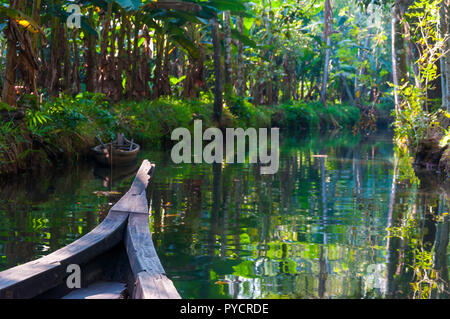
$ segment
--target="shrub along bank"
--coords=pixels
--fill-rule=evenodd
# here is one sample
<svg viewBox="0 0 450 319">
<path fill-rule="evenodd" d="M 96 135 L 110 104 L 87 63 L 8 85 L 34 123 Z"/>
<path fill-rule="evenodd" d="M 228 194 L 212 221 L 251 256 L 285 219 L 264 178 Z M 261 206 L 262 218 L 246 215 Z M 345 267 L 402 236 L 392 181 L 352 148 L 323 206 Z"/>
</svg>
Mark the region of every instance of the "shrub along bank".
<svg viewBox="0 0 450 319">
<path fill-rule="evenodd" d="M 24 98 L 20 101 L 26 117 L 21 120 L 8 120 L 7 116 L 0 117 L 0 175 L 17 172 L 26 168 L 44 167 L 60 160 L 74 160 L 86 156 L 91 147 L 98 144 L 97 135 L 105 142 L 114 139 L 117 132 L 122 132 L 128 137 L 144 146 L 160 147 L 170 142 L 171 131 L 178 127 L 192 128 L 194 120 L 202 119 L 204 128 L 215 126 L 212 120 L 213 100 L 209 97 L 205 96 L 198 100 L 190 101 L 172 98 L 165 98 L 149 101 L 124 101 L 114 104 L 108 102 L 103 94 L 83 93 L 75 97 L 67 96 L 58 97 L 39 105 L 32 95 Z M 228 105 L 224 108 L 221 127 L 277 127 L 293 130 L 308 130 L 331 128 L 333 118 L 343 127 L 351 128 L 359 121 L 359 109 L 346 105 L 331 105 L 325 108 L 320 104 L 293 103 L 276 106 L 255 106 L 244 99 L 234 98 L 228 100 Z M 0 105 L 0 112 L 7 107 Z"/>
</svg>

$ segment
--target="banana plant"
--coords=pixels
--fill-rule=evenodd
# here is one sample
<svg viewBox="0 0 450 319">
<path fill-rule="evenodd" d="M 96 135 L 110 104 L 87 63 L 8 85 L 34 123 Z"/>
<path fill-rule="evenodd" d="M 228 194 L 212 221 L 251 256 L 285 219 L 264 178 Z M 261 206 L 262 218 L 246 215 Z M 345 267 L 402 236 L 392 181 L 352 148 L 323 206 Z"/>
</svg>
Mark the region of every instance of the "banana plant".
<svg viewBox="0 0 450 319">
<path fill-rule="evenodd" d="M 6 62 L 5 69 L 6 69 L 2 94 L 2 101 L 11 106 L 16 106 L 16 68 L 20 69 L 22 74 L 24 74 L 25 93 L 32 93 L 37 94 L 36 87 L 36 74 L 39 67 L 39 64 L 33 48 L 29 33 L 37 33 L 45 40 L 45 34 L 39 25 L 30 17 L 20 10 L 5 3 L 0 3 L 0 18 L 5 21 L 8 20 L 7 26 L 5 33 L 7 40 Z"/>
</svg>

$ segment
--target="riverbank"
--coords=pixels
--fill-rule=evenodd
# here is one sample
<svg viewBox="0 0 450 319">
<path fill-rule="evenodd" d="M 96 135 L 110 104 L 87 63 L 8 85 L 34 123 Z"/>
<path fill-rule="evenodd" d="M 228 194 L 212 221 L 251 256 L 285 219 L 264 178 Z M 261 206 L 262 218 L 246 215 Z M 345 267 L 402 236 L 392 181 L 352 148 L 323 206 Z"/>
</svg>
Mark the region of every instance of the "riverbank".
<svg viewBox="0 0 450 319">
<path fill-rule="evenodd" d="M 63 96 L 44 102 L 41 106 L 31 98 L 22 100 L 23 118 L 19 120 L 10 120 L 4 115 L 0 128 L 0 175 L 14 174 L 27 169 L 37 169 L 51 166 L 60 161 L 74 161 L 87 156 L 90 149 L 98 143 L 97 135 L 104 141 L 114 140 L 116 132 L 121 132 L 143 146 L 159 148 L 172 144 L 170 137 L 172 130 L 178 127 L 186 127 L 192 129 L 194 120 L 202 119 L 204 128 L 218 125 L 212 121 L 213 103 L 211 98 L 205 97 L 199 100 L 187 100 L 168 98 L 149 101 L 123 101 L 115 104 L 108 102 L 104 95 L 99 94 L 85 93 L 75 97 Z M 330 105 L 326 108 L 319 103 L 292 102 L 276 106 L 255 106 L 244 99 L 234 99 L 229 101 L 223 112 L 221 127 L 276 127 L 297 131 L 334 129 L 336 121 L 341 128 L 350 130 L 358 123 L 360 114 L 359 109 L 349 105 Z"/>
</svg>

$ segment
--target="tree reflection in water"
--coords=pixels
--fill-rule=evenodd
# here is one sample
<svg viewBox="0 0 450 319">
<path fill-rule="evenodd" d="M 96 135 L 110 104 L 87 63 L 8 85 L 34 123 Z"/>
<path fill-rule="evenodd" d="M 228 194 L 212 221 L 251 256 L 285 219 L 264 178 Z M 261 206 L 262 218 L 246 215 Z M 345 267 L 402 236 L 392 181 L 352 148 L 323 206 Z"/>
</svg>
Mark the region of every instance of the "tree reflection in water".
<svg viewBox="0 0 450 319">
<path fill-rule="evenodd" d="M 171 204 L 166 210 L 164 221 L 155 218 L 166 203 L 158 198 L 159 207 L 154 207 L 154 237 L 164 265 L 183 297 L 191 298 L 448 298 L 448 267 L 446 263 L 448 240 L 448 195 L 440 188 L 429 189 L 424 182 L 418 186 L 398 177 L 403 169 L 394 155 L 390 136 L 380 136 L 362 140 L 357 137 L 342 136 L 330 139 L 313 137 L 301 140 L 285 139 L 281 152 L 279 173 L 272 176 L 260 175 L 257 165 L 201 165 L 193 166 L 162 164 L 171 176 L 155 177 L 155 193 L 162 193 Z"/>
</svg>

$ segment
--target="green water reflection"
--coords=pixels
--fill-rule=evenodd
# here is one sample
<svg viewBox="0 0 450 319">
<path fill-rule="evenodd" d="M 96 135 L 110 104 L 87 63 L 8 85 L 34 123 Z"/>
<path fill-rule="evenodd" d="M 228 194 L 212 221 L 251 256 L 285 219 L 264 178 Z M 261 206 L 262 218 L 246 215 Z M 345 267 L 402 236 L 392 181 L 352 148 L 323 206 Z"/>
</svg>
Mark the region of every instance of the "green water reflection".
<svg viewBox="0 0 450 319">
<path fill-rule="evenodd" d="M 25 174 L 19 178 L 0 181 L 0 271 L 42 256 L 54 251 L 72 242 L 92 230 L 107 213 L 111 205 L 120 198 L 120 193 L 126 191 L 134 176 L 115 180 L 108 170 L 99 167 L 95 168 L 93 163 L 87 163 L 76 167 L 55 169 L 53 173 L 48 171 L 45 175 Z M 112 184 L 105 180 L 110 180 L 114 180 Z M 114 194 L 109 192 L 114 189 Z"/>
<path fill-rule="evenodd" d="M 165 269 L 184 298 L 369 298 L 378 297 L 401 298 L 418 298 L 423 292 L 425 281 L 417 285 L 419 270 L 431 276 L 431 292 L 421 297 L 448 298 L 448 208 L 444 193 L 439 187 L 431 190 L 413 186 L 393 179 L 394 171 L 398 174 L 390 136 L 379 136 L 363 140 L 352 136 L 336 136 L 331 138 L 284 139 L 281 152 L 279 173 L 272 176 L 262 176 L 257 165 L 175 165 L 163 154 L 153 153 L 152 157 L 159 163 L 152 194 L 152 229 L 156 246 Z M 418 264 L 416 249 L 432 257 L 432 265 Z M 412 225 L 411 234 L 401 234 L 409 220 Z M 319 153 L 328 157 L 316 157 Z M 388 241 L 388 226 L 391 235 Z"/>
<path fill-rule="evenodd" d="M 241 165 L 173 164 L 169 156 L 170 152 L 144 151 L 140 156 L 156 163 L 157 168 L 150 195 L 152 204 L 151 227 L 155 244 L 164 267 L 183 298 L 448 298 L 448 247 L 449 231 L 447 190 L 432 182 L 415 186 L 404 180 L 399 180 L 401 165 L 394 157 L 391 136 L 362 137 L 341 134 L 340 136 L 298 138 L 284 136 L 280 153 L 280 168 L 277 174 L 270 176 L 261 175 L 258 165 Z M 62 172 L 52 176 L 35 177 L 25 182 L 0 185 L 0 268 L 5 269 L 46 254 L 78 238 L 94 227 L 120 195 L 106 191 L 126 191 L 134 172 L 113 172 L 94 170 L 91 163 L 79 167 L 69 174 Z"/>
</svg>

